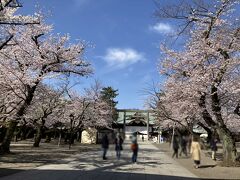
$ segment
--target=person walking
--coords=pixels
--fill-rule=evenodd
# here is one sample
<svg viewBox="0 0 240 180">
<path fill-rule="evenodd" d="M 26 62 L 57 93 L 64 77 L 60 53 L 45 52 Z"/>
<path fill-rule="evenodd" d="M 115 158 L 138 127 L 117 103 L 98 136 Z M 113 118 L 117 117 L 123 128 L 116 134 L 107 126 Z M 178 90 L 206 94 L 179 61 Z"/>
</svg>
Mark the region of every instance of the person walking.
<svg viewBox="0 0 240 180">
<path fill-rule="evenodd" d="M 180 141 L 181 149 L 179 155 L 180 157 L 182 154 L 183 153 L 187 158 L 187 140 L 185 136 L 182 136 L 181 140 Z"/>
<path fill-rule="evenodd" d="M 197 136 L 193 136 L 193 140 L 191 144 L 191 148 L 190 152 L 192 156 L 192 158 L 194 161 L 194 166 L 195 168 L 199 168 L 200 167 L 201 155 L 201 149 L 199 141 L 199 138 Z"/>
<path fill-rule="evenodd" d="M 210 142 L 210 145 L 212 153 L 212 159 L 216 161 L 216 151 L 218 150 L 217 147 L 217 139 L 216 138 L 212 138 Z"/>
<path fill-rule="evenodd" d="M 115 140 L 115 147 L 117 159 L 119 160 L 121 155 L 121 150 L 123 150 L 122 143 L 123 145 L 123 140 L 121 136 L 119 135 L 118 134 Z"/>
<path fill-rule="evenodd" d="M 175 155 L 177 159 L 178 158 L 178 154 L 179 144 L 178 140 L 177 135 L 174 135 L 172 145 L 173 151 L 174 151 L 172 155 L 172 157 L 173 159 Z"/>
<path fill-rule="evenodd" d="M 187 153 L 190 154 L 191 149 L 192 137 L 190 134 L 187 138 Z"/>
<path fill-rule="evenodd" d="M 132 140 L 131 149 L 133 153 L 132 156 L 132 163 L 136 163 L 137 161 L 138 149 L 139 149 L 136 136 L 134 135 L 133 134 Z"/>
<path fill-rule="evenodd" d="M 103 137 L 102 141 L 103 155 L 103 160 L 106 160 L 107 159 L 106 156 L 109 145 L 109 142 L 107 134 L 106 133 Z"/>
</svg>

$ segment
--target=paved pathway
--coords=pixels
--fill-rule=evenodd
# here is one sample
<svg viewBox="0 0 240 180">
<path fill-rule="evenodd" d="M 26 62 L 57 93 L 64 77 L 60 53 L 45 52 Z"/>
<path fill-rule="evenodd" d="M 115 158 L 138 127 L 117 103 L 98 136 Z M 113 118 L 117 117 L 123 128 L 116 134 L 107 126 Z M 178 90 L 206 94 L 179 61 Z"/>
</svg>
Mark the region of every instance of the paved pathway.
<svg viewBox="0 0 240 180">
<path fill-rule="evenodd" d="M 198 179 L 196 176 L 180 165 L 175 161 L 162 152 L 157 148 L 151 144 L 147 142 L 140 142 L 139 144 L 140 150 L 137 164 L 131 164 L 131 151 L 129 150 L 130 144 L 125 144 L 121 160 L 116 160 L 115 156 L 115 152 L 113 147 L 107 152 L 108 160 L 104 161 L 101 158 L 101 151 L 96 151 L 86 152 L 76 155 L 74 155 L 67 159 L 60 160 L 54 164 L 47 165 L 41 166 L 35 169 L 22 172 L 1 178 L 0 180 L 155 180 L 160 179 L 169 180 L 173 180 L 177 179 L 182 180 Z"/>
</svg>

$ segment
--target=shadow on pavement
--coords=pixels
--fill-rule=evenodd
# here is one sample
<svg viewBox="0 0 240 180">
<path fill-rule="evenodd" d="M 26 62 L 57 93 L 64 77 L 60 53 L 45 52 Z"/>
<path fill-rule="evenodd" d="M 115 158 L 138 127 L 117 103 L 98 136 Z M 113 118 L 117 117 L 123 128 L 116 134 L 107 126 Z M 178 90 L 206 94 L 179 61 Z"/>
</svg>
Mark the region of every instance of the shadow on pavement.
<svg viewBox="0 0 240 180">
<path fill-rule="evenodd" d="M 18 173 L 11 176 L 7 176 L 0 179 L 5 180 L 44 180 L 76 180 L 125 180 L 123 179 L 130 180 L 161 180 L 159 179 L 168 180 L 197 180 L 197 178 L 180 177 L 176 176 L 163 175 L 145 174 L 135 173 L 117 172 L 105 171 L 106 169 L 102 168 L 104 169 L 98 170 L 85 171 L 79 170 L 36 170 L 24 171 L 24 172 L 20 174 Z"/>
<path fill-rule="evenodd" d="M 66 170 L 60 169 L 56 170 L 54 169 L 50 170 L 38 169 L 30 170 L 26 171 L 14 169 L 0 169 L 1 173 L 0 174 L 0 180 L 162 180 L 160 179 L 167 180 L 196 180 L 200 178 L 183 177 L 168 175 L 151 174 L 147 174 L 142 168 L 141 164 L 150 167 L 157 163 L 154 161 L 142 162 L 138 162 L 137 164 L 133 164 L 127 160 L 127 158 L 120 161 L 114 160 L 110 160 L 104 161 L 100 158 L 92 159 L 94 158 L 88 158 L 97 153 L 88 153 L 89 156 L 81 156 L 81 161 L 76 159 L 76 160 L 72 162 L 72 170 Z M 92 163 L 93 169 L 86 169 L 90 163 Z M 170 163 L 161 163 L 157 162 L 162 165 L 166 164 L 172 164 Z M 139 172 L 129 172 L 129 169 L 135 171 Z"/>
<path fill-rule="evenodd" d="M 212 168 L 216 166 L 216 164 L 214 165 L 202 165 L 198 168 Z"/>
<path fill-rule="evenodd" d="M 26 170 L 15 169 L 1 168 L 0 169 L 0 178 L 6 176 L 14 174 L 25 171 Z"/>
</svg>

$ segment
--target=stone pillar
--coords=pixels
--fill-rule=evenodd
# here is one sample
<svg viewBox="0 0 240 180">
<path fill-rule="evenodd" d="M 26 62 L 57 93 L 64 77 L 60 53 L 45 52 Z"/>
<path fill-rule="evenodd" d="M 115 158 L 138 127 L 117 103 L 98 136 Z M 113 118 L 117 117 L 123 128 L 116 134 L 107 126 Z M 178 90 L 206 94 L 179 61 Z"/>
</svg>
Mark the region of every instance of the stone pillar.
<svg viewBox="0 0 240 180">
<path fill-rule="evenodd" d="M 149 112 L 147 112 L 147 140 L 149 140 Z"/>
<path fill-rule="evenodd" d="M 125 137 L 126 123 L 126 112 L 124 111 L 123 125 L 123 130 L 124 138 L 127 138 Z"/>
</svg>

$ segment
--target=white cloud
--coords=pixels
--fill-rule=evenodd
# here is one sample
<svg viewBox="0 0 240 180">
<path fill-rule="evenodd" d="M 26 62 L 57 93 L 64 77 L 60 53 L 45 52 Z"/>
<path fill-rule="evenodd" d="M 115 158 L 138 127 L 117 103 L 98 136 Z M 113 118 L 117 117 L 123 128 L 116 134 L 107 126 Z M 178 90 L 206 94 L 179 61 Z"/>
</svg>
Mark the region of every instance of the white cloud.
<svg viewBox="0 0 240 180">
<path fill-rule="evenodd" d="M 165 34 L 173 32 L 173 28 L 168 24 L 164 23 L 158 23 L 154 25 L 149 27 L 150 30 L 161 34 Z"/>
<path fill-rule="evenodd" d="M 136 50 L 129 48 L 122 48 L 124 49 L 118 48 L 109 48 L 106 53 L 104 57 L 103 58 L 108 64 L 110 66 L 121 68 L 125 67 L 132 64 L 136 63 L 140 61 L 145 60 L 144 55 L 141 53 L 136 51 Z"/>
</svg>

